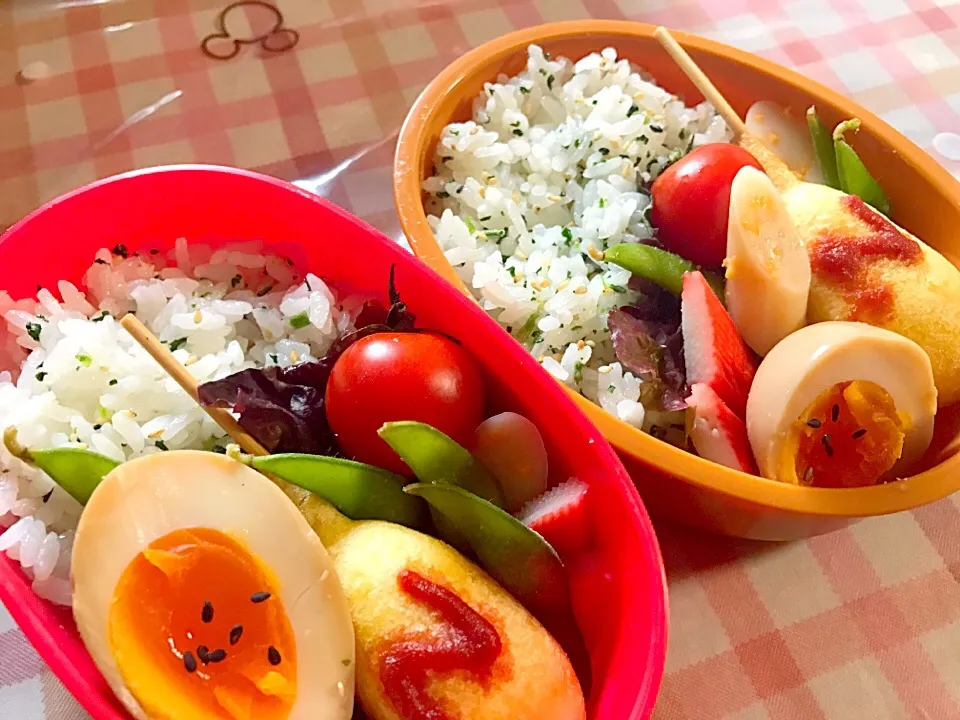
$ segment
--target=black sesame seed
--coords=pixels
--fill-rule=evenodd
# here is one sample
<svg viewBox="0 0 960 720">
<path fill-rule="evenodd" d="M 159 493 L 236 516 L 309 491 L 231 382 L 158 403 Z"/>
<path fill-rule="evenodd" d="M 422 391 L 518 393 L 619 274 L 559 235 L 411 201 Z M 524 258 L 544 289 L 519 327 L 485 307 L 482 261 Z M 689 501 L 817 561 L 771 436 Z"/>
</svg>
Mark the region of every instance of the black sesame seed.
<svg viewBox="0 0 960 720">
<path fill-rule="evenodd" d="M 53 488 L 47 492 L 47 493 L 42 496 L 42 502 L 47 503 L 50 499 L 53 493 Z"/>
<path fill-rule="evenodd" d="M 852 439 L 859 439 L 866 435 L 867 431 L 865 428 L 860 428 L 852 433 Z"/>
<path fill-rule="evenodd" d="M 209 601 L 205 601 L 202 609 L 201 618 L 204 623 L 209 623 L 213 620 L 214 610 L 212 603 Z"/>
<path fill-rule="evenodd" d="M 230 631 L 229 638 L 229 642 L 231 646 L 237 644 L 241 638 L 243 631 L 243 626 L 239 624 L 232 627 Z"/>
<path fill-rule="evenodd" d="M 183 661 L 185 669 L 188 673 L 192 673 L 196 671 L 197 667 L 197 662 L 193 654 L 189 650 L 183 654 Z"/>
<path fill-rule="evenodd" d="M 223 661 L 227 656 L 227 652 L 223 649 L 218 649 L 209 653 L 207 658 L 208 662 L 213 663 L 217 663 Z"/>
<path fill-rule="evenodd" d="M 127 258 L 129 255 L 128 250 L 125 245 L 121 244 L 117 244 L 112 250 L 112 254 L 117 255 L 123 258 Z"/>
<path fill-rule="evenodd" d="M 810 427 L 814 429 L 820 428 L 822 424 L 820 420 L 815 418 L 808 419 L 806 424 Z"/>
<path fill-rule="evenodd" d="M 834 449 L 831 445 L 827 444 L 823 447 L 825 447 L 825 451 L 828 457 L 832 457 L 834 453 Z"/>
<path fill-rule="evenodd" d="M 829 433 L 825 433 L 821 438 L 821 443 L 825 445 L 825 446 L 829 445 L 831 441 L 831 437 Z"/>
<path fill-rule="evenodd" d="M 275 666 L 281 664 L 281 656 L 278 650 L 274 647 L 270 646 L 268 650 L 268 660 L 271 665 Z"/>
<path fill-rule="evenodd" d="M 271 594 L 265 591 L 263 592 L 258 592 L 253 594 L 250 599 L 252 603 L 260 603 L 270 598 Z"/>
<path fill-rule="evenodd" d="M 831 411 L 831 418 L 833 422 L 837 422 L 839 418 L 840 414 L 840 408 L 839 404 L 834 404 Z"/>
<path fill-rule="evenodd" d="M 209 660 L 209 648 L 205 645 L 199 645 L 197 648 L 197 656 L 205 665 Z"/>
</svg>

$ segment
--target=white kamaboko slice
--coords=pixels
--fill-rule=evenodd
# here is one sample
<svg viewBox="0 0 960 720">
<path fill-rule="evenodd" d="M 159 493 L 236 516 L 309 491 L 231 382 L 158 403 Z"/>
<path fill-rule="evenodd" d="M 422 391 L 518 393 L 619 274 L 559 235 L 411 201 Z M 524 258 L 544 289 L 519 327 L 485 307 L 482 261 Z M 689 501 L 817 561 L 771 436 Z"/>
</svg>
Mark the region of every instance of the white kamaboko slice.
<svg viewBox="0 0 960 720">
<path fill-rule="evenodd" d="M 763 142 L 772 151 L 801 179 L 808 182 L 819 183 L 823 181 L 822 174 L 816 162 L 809 131 L 804 116 L 786 112 L 781 106 L 769 101 L 759 101 L 749 108 L 745 120 L 748 131 Z"/>
<path fill-rule="evenodd" d="M 804 325 L 811 278 L 809 258 L 782 200 L 767 175 L 751 167 L 743 167 L 735 177 L 731 190 L 726 258 L 726 283 L 725 298 L 728 310 L 745 341 L 757 353 L 764 355 L 781 340 Z"/>
</svg>

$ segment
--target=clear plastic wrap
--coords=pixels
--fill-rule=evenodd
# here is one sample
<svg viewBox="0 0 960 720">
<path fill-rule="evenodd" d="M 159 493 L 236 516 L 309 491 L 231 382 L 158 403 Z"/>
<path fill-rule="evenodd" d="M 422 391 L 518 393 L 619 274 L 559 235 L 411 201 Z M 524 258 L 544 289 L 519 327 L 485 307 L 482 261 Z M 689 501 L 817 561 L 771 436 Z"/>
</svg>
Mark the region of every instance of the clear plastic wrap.
<svg viewBox="0 0 960 720">
<path fill-rule="evenodd" d="M 780 3 L 671 0 L 500 0 L 492 3 L 479 0 L 285 0 L 230 3 L 226 0 L 8 0 L 0 8 L 0 226 L 7 226 L 46 200 L 98 178 L 149 165 L 189 162 L 225 164 L 260 170 L 295 182 L 344 206 L 395 237 L 400 235 L 393 211 L 390 168 L 396 134 L 414 97 L 443 66 L 466 50 L 502 33 L 541 22 L 590 16 L 635 19 L 700 33 L 783 62 L 862 100 L 924 147 L 931 147 L 938 131 L 957 130 L 960 86 L 958 58 L 948 46 L 957 21 L 951 9 L 909 13 L 901 3 L 861 2 Z M 948 150 L 941 158 L 953 171 L 960 168 Z"/>
</svg>

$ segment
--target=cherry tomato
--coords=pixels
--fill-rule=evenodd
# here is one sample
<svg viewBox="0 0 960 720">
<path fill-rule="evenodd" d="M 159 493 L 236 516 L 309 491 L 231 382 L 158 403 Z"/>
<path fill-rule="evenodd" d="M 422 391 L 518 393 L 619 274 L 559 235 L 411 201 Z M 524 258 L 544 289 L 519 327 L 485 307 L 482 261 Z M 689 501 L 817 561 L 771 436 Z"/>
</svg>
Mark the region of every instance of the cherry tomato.
<svg viewBox="0 0 960 720">
<path fill-rule="evenodd" d="M 745 166 L 751 166 L 763 171 L 762 166 L 749 152 L 733 144 L 718 143 L 703 146 L 691 152 L 664 171 L 653 183 L 651 219 L 665 248 L 705 268 L 719 268 L 725 260 L 730 193 L 734 176 Z"/>
<path fill-rule="evenodd" d="M 377 431 L 385 422 L 409 420 L 426 423 L 438 429 L 462 445 L 470 444 L 475 430 L 483 418 L 484 395 L 479 369 L 470 355 L 457 343 L 441 335 L 426 333 L 378 333 L 359 340 L 348 348 L 334 365 L 327 385 L 325 397 L 327 419 L 343 451 L 356 460 L 409 476 L 411 472 L 390 447 L 378 436 Z"/>
</svg>

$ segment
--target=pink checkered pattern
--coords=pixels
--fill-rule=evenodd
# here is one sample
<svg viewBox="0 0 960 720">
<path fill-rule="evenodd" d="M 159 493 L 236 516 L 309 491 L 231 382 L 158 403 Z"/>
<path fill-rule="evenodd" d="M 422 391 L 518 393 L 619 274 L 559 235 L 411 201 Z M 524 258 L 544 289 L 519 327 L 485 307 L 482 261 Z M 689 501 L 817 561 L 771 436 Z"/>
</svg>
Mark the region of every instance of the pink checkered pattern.
<svg viewBox="0 0 960 720">
<path fill-rule="evenodd" d="M 199 41 L 214 30 L 214 18 L 228 0 L 134 0 L 90 1 L 9 0 L 0 9 L 0 226 L 8 225 L 47 199 L 99 177 L 147 165 L 192 161 L 235 165 L 273 173 L 334 200 L 396 237 L 400 235 L 392 206 L 390 166 L 396 133 L 410 104 L 431 76 L 465 50 L 510 30 L 547 21 L 592 17 L 638 19 L 704 34 L 786 64 L 857 99 L 927 149 L 940 132 L 960 132 L 960 0 L 447 0 L 275 0 L 301 41 L 294 51 L 273 56 L 249 46 L 230 62 L 211 61 L 199 52 Z M 919 511 L 878 519 L 812 541 L 775 545 L 709 538 L 665 525 L 659 528 L 670 581 L 672 624 L 668 668 L 656 714 L 657 720 L 960 719 L 960 501 L 950 499 Z M 0 720 L 71 720 L 85 716 L 0 609 Z M 37 60 L 47 64 L 51 77 L 26 85 L 15 80 L 17 69 Z M 267 16 L 247 11 L 229 21 L 234 35 L 262 26 Z M 959 176 L 960 162 L 937 158 Z"/>
</svg>

